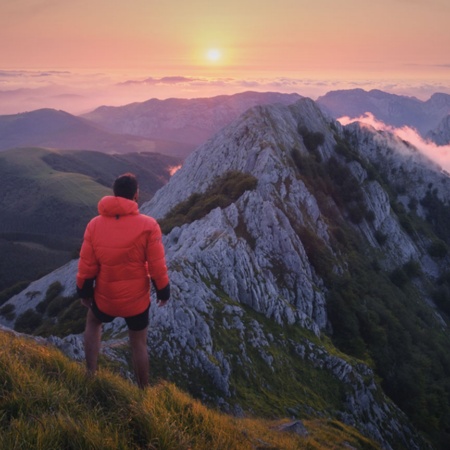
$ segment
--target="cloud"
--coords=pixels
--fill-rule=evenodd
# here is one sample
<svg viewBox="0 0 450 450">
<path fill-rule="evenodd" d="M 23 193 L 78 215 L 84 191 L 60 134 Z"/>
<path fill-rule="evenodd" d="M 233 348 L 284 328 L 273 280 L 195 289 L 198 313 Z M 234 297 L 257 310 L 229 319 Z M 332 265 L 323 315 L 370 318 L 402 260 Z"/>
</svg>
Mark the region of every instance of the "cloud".
<svg viewBox="0 0 450 450">
<path fill-rule="evenodd" d="M 369 127 L 379 131 L 388 132 L 402 140 L 408 142 L 428 158 L 439 165 L 448 172 L 450 172 L 450 145 L 440 146 L 429 140 L 424 139 L 414 128 L 406 126 L 398 128 L 388 125 L 381 121 L 375 118 L 373 114 L 366 112 L 365 114 L 357 118 L 343 117 L 337 119 L 343 126 L 356 122 L 360 123 L 364 127 Z"/>
<path fill-rule="evenodd" d="M 165 76 L 167 77 L 157 78 L 150 77 L 143 80 L 129 80 L 122 82 L 118 83 L 119 86 L 136 85 L 148 85 L 167 84 L 171 85 L 191 83 L 200 80 L 199 78 L 195 78 L 180 76 Z"/>
<path fill-rule="evenodd" d="M 450 86 L 447 81 L 438 82 L 387 80 L 360 80 L 319 77 L 259 76 L 236 76 L 210 77 L 194 74 L 172 74 L 165 76 L 154 76 L 150 74 L 132 74 L 72 71 L 28 70 L 0 70 L 0 96 L 11 100 L 0 102 L 0 114 L 11 114 L 46 107 L 61 109 L 73 114 L 82 114 L 103 105 L 119 106 L 135 102 L 142 102 L 152 99 L 213 97 L 220 95 L 229 95 L 250 90 L 264 92 L 296 93 L 314 100 L 330 91 L 360 88 L 366 90 L 378 89 L 393 94 L 413 96 L 425 101 L 433 94 L 439 92 L 450 94 Z M 17 98 L 13 99 L 12 94 L 15 90 Z M 74 101 L 67 101 L 71 96 Z"/>
</svg>

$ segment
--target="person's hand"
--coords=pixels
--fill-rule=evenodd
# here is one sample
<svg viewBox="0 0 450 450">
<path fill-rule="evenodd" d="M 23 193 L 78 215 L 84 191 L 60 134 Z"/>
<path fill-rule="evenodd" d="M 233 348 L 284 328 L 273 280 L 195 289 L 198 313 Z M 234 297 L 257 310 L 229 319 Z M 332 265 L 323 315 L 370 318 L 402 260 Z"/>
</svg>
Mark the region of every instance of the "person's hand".
<svg viewBox="0 0 450 450">
<path fill-rule="evenodd" d="M 162 307 L 166 305 L 166 304 L 169 300 L 170 299 L 164 300 L 158 300 L 157 298 L 157 305 L 158 307 Z"/>
<path fill-rule="evenodd" d="M 89 310 L 92 306 L 92 299 L 90 298 L 82 298 L 81 300 L 81 304 L 87 308 L 89 308 Z"/>
</svg>

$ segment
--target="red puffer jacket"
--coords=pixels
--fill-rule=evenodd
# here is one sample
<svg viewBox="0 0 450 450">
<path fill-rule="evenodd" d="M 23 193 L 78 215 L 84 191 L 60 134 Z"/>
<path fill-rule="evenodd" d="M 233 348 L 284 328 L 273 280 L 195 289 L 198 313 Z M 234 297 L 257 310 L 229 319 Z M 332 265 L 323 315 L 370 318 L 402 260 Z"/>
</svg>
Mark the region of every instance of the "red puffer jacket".
<svg viewBox="0 0 450 450">
<path fill-rule="evenodd" d="M 106 196 L 100 200 L 98 207 L 99 215 L 90 221 L 86 229 L 80 255 L 77 278 L 77 285 L 79 292 L 86 288 L 90 280 L 95 279 L 94 297 L 98 308 L 103 312 L 112 316 L 127 317 L 139 314 L 148 307 L 150 300 L 150 276 L 155 285 L 157 292 L 169 286 L 169 282 L 161 231 L 155 219 L 139 213 L 137 202 L 120 197 Z"/>
</svg>

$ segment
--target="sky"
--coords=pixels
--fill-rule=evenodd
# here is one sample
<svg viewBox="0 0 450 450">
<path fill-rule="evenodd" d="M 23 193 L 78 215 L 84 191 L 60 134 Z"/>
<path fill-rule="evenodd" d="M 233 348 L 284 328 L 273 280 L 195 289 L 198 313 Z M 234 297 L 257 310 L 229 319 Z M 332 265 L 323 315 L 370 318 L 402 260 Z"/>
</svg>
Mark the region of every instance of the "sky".
<svg viewBox="0 0 450 450">
<path fill-rule="evenodd" d="M 188 98 L 227 94 L 246 90 L 296 92 L 314 99 L 330 90 L 357 87 L 365 89 L 377 88 L 402 95 L 412 95 L 425 100 L 434 92 L 450 92 L 450 2 L 446 0 L 276 0 L 231 0 L 216 2 L 209 0 L 0 0 L 0 113 L 9 113 L 22 107 L 31 109 L 44 103 L 51 107 L 66 105 L 76 113 L 98 104 L 120 104 L 152 98 L 184 97 Z"/>
</svg>

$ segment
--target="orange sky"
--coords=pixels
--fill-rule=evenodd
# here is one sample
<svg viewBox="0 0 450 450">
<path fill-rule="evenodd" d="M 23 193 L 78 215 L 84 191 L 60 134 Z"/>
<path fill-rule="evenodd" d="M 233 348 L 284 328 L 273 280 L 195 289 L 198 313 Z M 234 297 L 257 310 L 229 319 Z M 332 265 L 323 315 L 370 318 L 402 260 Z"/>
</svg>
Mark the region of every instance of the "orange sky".
<svg viewBox="0 0 450 450">
<path fill-rule="evenodd" d="M 450 93 L 450 1 L 442 0 L 229 0 L 219 2 L 201 0 L 0 0 L 0 93 L 25 87 L 35 89 L 54 86 L 51 96 L 63 96 L 112 104 L 149 98 L 207 96 L 253 89 L 295 92 L 314 98 L 332 89 L 357 87 L 374 88 L 425 98 L 437 91 Z M 116 92 L 112 98 L 106 91 L 106 83 L 117 87 L 117 82 L 129 80 L 142 83 L 127 87 L 126 97 Z M 103 89 L 103 98 L 92 98 L 94 91 L 76 92 L 61 88 L 75 83 L 81 88 Z M 215 49 L 220 58 L 211 61 L 207 56 L 210 49 Z M 0 109 L 0 114 L 14 109 L 14 100 L 10 105 Z M 165 77 L 186 77 L 188 81 L 169 79 Z M 91 104 L 79 104 L 79 109 L 90 108 Z M 28 103 L 22 107 L 37 107 L 38 103 Z M 50 95 L 48 90 L 40 94 L 46 98 Z M 151 82 L 142 84 L 149 77 Z M 68 72 L 74 75 L 70 81 Z"/>
<path fill-rule="evenodd" d="M 205 73 L 242 75 L 249 72 L 302 73 L 326 72 L 331 73 L 405 73 L 410 74 L 423 73 L 438 76 L 448 73 L 450 66 L 450 3 L 446 0 L 342 0 L 338 2 L 334 0 L 230 0 L 219 2 L 208 0 L 134 0 L 122 1 L 100 0 L 2 0 L 0 6 L 0 63 L 2 69 L 68 69 L 123 70 L 164 74 Z M 212 64 L 205 56 L 209 48 L 216 48 L 222 52 L 222 59 Z"/>
</svg>

